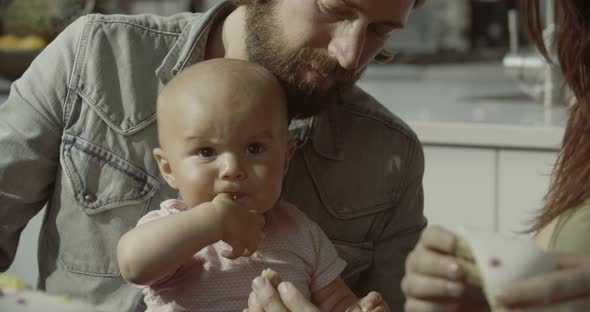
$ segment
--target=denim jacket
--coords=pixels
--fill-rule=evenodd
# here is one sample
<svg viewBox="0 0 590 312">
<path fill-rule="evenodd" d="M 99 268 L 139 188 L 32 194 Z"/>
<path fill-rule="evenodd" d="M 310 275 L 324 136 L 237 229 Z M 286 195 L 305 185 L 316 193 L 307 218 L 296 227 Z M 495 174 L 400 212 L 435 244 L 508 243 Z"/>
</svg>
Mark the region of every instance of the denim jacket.
<svg viewBox="0 0 590 312">
<path fill-rule="evenodd" d="M 232 8 L 225 2 L 205 14 L 184 13 L 168 17 L 153 16 L 89 15 L 79 19 L 71 25 L 38 56 L 24 75 L 13 84 L 7 101 L 0 106 L 0 270 L 6 270 L 14 258 L 20 234 L 30 218 L 46 205 L 46 211 L 39 239 L 39 287 L 52 293 L 65 294 L 90 300 L 106 311 L 134 311 L 139 309 L 140 291 L 124 281 L 117 268 L 116 245 L 121 235 L 133 227 L 141 216 L 158 207 L 161 201 L 178 196 L 160 177 L 152 151 L 157 145 L 156 120 L 156 98 L 163 85 L 187 65 L 202 60 L 209 28 L 215 20 L 223 17 Z M 405 123 L 357 87 L 340 95 L 338 105 L 303 123 L 300 147 L 293 158 L 284 187 L 284 197 L 295 204 L 322 227 L 348 265 L 342 277 L 360 297 L 371 290 L 379 290 L 394 309 L 401 309 L 404 300 L 400 288 L 406 255 L 413 247 L 426 223 L 423 213 L 422 179 L 424 166 L 422 146 L 414 133 Z"/>
</svg>

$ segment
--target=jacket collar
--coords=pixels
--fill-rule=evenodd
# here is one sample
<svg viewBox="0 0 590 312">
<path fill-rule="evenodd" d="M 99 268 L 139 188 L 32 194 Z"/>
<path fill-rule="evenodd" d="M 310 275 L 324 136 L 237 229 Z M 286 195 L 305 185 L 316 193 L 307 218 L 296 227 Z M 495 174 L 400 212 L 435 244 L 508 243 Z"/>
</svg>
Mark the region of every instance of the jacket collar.
<svg viewBox="0 0 590 312">
<path fill-rule="evenodd" d="M 343 127 L 344 115 L 341 107 L 343 103 L 340 98 L 339 98 L 336 104 L 330 106 L 327 110 L 315 117 L 311 126 L 311 133 L 312 139 L 311 141 L 316 152 L 324 157 L 333 160 L 344 160 L 344 145 Z"/>
<path fill-rule="evenodd" d="M 233 9 L 233 5 L 229 1 L 224 1 L 204 13 L 195 14 L 193 19 L 185 26 L 177 40 L 168 53 L 156 71 L 156 74 L 160 80 L 161 85 L 165 85 L 180 71 L 186 66 L 203 60 L 205 56 L 206 45 L 212 25 L 220 19 L 225 17 Z"/>
</svg>

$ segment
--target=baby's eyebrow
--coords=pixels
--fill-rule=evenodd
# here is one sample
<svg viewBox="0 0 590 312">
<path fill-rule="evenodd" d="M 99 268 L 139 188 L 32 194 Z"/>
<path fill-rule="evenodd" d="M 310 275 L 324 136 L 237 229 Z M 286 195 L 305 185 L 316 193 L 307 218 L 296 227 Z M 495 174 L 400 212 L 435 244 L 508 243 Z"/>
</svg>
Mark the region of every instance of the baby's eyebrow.
<svg viewBox="0 0 590 312">
<path fill-rule="evenodd" d="M 183 140 L 188 141 L 201 141 L 203 138 L 199 136 L 190 135 L 183 138 L 185 139 Z"/>
<path fill-rule="evenodd" d="M 260 139 L 265 138 L 271 139 L 275 138 L 275 136 L 273 132 L 269 130 L 262 131 L 264 132 L 259 133 L 252 138 L 256 139 Z"/>
<path fill-rule="evenodd" d="M 214 144 L 219 141 L 214 138 L 209 137 L 205 136 L 192 135 L 188 135 L 183 138 L 184 142 L 200 144 Z"/>
</svg>

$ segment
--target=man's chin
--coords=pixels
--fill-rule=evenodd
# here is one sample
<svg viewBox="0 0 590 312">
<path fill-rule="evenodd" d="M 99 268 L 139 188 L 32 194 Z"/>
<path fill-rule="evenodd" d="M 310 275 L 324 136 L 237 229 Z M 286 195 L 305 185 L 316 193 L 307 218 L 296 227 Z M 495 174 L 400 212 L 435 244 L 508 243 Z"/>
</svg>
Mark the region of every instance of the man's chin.
<svg viewBox="0 0 590 312">
<path fill-rule="evenodd" d="M 337 105 L 339 94 L 344 90 L 341 88 L 330 88 L 324 91 L 316 89 L 312 90 L 302 90 L 298 88 L 287 88 L 286 92 L 288 100 L 290 104 L 290 116 L 298 118 L 307 118 L 321 113 L 333 105 Z"/>
</svg>

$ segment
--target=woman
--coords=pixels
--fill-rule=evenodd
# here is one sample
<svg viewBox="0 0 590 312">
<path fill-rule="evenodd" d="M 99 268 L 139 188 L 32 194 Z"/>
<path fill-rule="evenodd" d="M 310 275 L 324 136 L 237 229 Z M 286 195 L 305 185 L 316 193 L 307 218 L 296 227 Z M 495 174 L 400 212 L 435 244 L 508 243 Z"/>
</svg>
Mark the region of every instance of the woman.
<svg viewBox="0 0 590 312">
<path fill-rule="evenodd" d="M 536 219 L 531 231 L 535 232 L 539 245 L 550 252 L 571 253 L 566 256 L 558 256 L 561 270 L 524 280 L 500 291 L 497 300 L 508 309 L 542 307 L 552 311 L 568 303 L 569 311 L 590 311 L 590 246 L 587 242 L 590 231 L 590 154 L 590 27 L 590 3 L 586 0 L 555 1 L 555 27 L 554 42 L 563 76 L 575 95 L 576 102 L 571 109 L 559 157 L 555 167 L 545 206 Z M 487 307 L 482 295 L 462 282 L 463 272 L 451 254 L 457 241 L 456 235 L 440 227 L 430 227 L 424 232 L 420 241 L 406 261 L 406 275 L 401 285 L 407 297 L 406 311 L 486 311 Z M 522 12 L 526 15 L 530 36 L 543 55 L 548 59 L 548 53 L 543 41 L 539 0 L 521 0 Z"/>
</svg>

